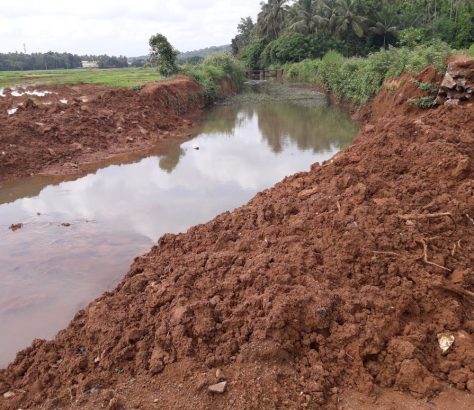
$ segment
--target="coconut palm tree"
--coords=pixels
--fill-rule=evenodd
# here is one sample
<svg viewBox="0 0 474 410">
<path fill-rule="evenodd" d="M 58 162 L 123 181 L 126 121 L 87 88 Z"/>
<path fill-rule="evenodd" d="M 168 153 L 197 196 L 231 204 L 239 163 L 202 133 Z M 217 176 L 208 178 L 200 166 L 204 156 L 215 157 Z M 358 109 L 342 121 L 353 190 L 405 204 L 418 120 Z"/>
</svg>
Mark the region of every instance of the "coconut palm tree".
<svg viewBox="0 0 474 410">
<path fill-rule="evenodd" d="M 361 38 L 364 36 L 365 30 L 366 18 L 357 14 L 357 6 L 358 0 L 336 0 L 334 3 L 333 13 L 330 20 L 330 24 L 334 31 L 341 36 L 346 35 L 347 37 L 350 33 L 354 33 L 357 37 Z"/>
<path fill-rule="evenodd" d="M 397 26 L 395 26 L 396 16 L 391 9 L 385 8 L 380 12 L 376 14 L 377 21 L 376 19 L 373 26 L 369 28 L 369 31 L 379 36 L 383 36 L 383 47 L 387 50 L 387 36 L 391 34 L 396 34 L 398 30 Z"/>
<path fill-rule="evenodd" d="M 288 0 L 268 0 L 268 3 L 261 3 L 262 9 L 258 16 L 257 25 L 257 30 L 259 34 L 271 40 L 275 40 L 283 29 L 285 22 L 285 18 L 288 11 L 288 5 L 287 7 Z"/>
<path fill-rule="evenodd" d="M 323 15 L 322 5 L 324 4 L 319 0 L 298 0 L 294 5 L 292 11 L 294 12 L 289 30 L 299 32 L 303 34 L 313 34 L 317 31 L 319 27 L 323 27 L 328 23 Z"/>
</svg>

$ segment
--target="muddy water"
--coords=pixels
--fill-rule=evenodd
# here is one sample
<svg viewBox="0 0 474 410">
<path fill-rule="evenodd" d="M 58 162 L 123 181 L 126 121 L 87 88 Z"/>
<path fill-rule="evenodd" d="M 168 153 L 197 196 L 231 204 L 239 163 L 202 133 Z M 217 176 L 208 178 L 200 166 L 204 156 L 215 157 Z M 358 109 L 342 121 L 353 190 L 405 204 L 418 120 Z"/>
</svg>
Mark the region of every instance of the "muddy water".
<svg viewBox="0 0 474 410">
<path fill-rule="evenodd" d="M 207 114 L 194 139 L 180 145 L 173 145 L 166 156 L 150 156 L 131 163 L 112 165 L 76 180 L 59 182 L 49 178 L 30 178 L 0 187 L 0 366 L 6 365 L 18 350 L 29 345 L 34 338 L 50 338 L 72 318 L 75 312 L 106 290 L 113 288 L 128 269 L 134 257 L 147 251 L 163 233 L 184 231 L 194 224 L 205 222 L 220 213 L 242 205 L 259 191 L 271 186 L 287 175 L 308 169 L 312 163 L 326 160 L 352 141 L 357 132 L 357 127 L 346 114 L 327 105 L 324 99 L 318 97 L 310 104 L 275 102 L 245 103 L 216 107 Z M 12 233 L 9 225 L 23 222 L 23 228 Z"/>
</svg>

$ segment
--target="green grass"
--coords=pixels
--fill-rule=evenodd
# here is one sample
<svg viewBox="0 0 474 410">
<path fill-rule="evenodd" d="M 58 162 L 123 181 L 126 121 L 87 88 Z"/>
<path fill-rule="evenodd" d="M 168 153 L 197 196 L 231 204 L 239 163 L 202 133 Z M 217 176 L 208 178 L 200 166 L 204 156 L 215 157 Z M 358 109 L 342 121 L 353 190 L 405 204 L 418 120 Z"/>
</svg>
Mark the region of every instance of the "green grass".
<svg viewBox="0 0 474 410">
<path fill-rule="evenodd" d="M 0 88 L 16 85 L 33 84 L 99 84 L 112 87 L 133 87 L 142 85 L 148 82 L 160 80 L 164 78 L 155 70 L 146 68 L 120 68 L 118 69 L 81 69 L 59 70 L 17 71 L 0 71 Z"/>
</svg>

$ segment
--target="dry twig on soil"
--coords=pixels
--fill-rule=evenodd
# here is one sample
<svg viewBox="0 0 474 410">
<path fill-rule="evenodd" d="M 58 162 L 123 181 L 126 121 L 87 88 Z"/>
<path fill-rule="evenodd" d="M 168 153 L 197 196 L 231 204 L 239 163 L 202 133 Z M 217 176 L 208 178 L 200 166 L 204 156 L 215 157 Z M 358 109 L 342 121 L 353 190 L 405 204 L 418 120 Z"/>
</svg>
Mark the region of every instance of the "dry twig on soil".
<svg viewBox="0 0 474 410">
<path fill-rule="evenodd" d="M 423 239 L 416 241 L 422 244 L 424 253 L 423 258 L 423 259 L 425 263 L 439 268 L 444 270 L 448 272 L 451 272 L 452 270 L 443 266 L 430 261 L 429 262 L 428 255 L 428 246 L 427 242 Z"/>
<path fill-rule="evenodd" d="M 386 255 L 395 256 L 399 256 L 400 254 L 394 252 L 382 251 L 373 251 L 371 252 L 375 254 Z"/>
<path fill-rule="evenodd" d="M 474 292 L 469 291 L 465 289 L 456 286 L 445 284 L 435 284 L 431 287 L 451 292 L 459 295 L 462 296 L 474 299 Z"/>
<path fill-rule="evenodd" d="M 445 213 L 441 213 L 421 214 L 410 214 L 398 215 L 399 218 L 407 221 L 410 220 L 418 220 L 435 218 L 442 217 L 448 217 L 452 219 L 452 214 L 448 212 L 443 212 Z"/>
</svg>

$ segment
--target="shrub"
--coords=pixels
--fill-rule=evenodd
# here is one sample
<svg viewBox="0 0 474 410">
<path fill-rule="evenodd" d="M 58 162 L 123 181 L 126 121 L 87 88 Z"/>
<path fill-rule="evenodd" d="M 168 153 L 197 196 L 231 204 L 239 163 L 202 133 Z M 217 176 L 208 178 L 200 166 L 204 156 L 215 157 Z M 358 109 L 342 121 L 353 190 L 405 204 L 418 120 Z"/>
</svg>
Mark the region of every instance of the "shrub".
<svg viewBox="0 0 474 410">
<path fill-rule="evenodd" d="M 250 44 L 241 51 L 241 58 L 244 62 L 247 68 L 253 70 L 260 69 L 262 66 L 261 59 L 261 55 L 267 44 L 267 40 L 261 39 L 256 41 L 255 41 Z"/>
<path fill-rule="evenodd" d="M 240 62 L 230 55 L 228 54 L 220 54 L 207 57 L 202 64 L 196 65 L 186 65 L 182 67 L 182 72 L 187 75 L 193 78 L 203 86 L 203 92 L 202 94 L 208 104 L 216 99 L 219 87 L 219 82 L 225 78 L 228 78 L 234 82 L 237 87 L 241 87 L 243 83 L 245 75 L 244 70 Z"/>
<path fill-rule="evenodd" d="M 425 96 L 427 97 L 422 97 L 415 99 L 409 99 L 408 102 L 414 106 L 419 108 L 426 109 L 433 107 L 435 104 L 435 97 L 431 96 Z"/>
<path fill-rule="evenodd" d="M 275 65 L 279 66 L 286 63 L 299 62 L 307 59 L 316 58 L 320 58 L 331 49 L 341 48 L 340 41 L 317 35 L 306 35 L 295 33 L 287 33 L 282 35 L 277 39 L 269 43 L 262 52 L 260 59 L 261 65 L 264 67 Z"/>
<path fill-rule="evenodd" d="M 474 57 L 474 42 L 470 47 L 468 51 L 468 55 L 472 57 Z"/>
<path fill-rule="evenodd" d="M 401 46 L 414 47 L 421 44 L 426 41 L 427 37 L 427 33 L 425 28 L 407 28 L 398 32 L 398 38 Z"/>
<path fill-rule="evenodd" d="M 245 72 L 244 67 L 241 62 L 234 57 L 228 53 L 223 53 L 221 54 L 217 54 L 211 55 L 204 59 L 203 64 L 206 65 L 222 68 L 225 74 L 229 76 L 239 88 L 242 86 L 245 79 Z"/>
</svg>

